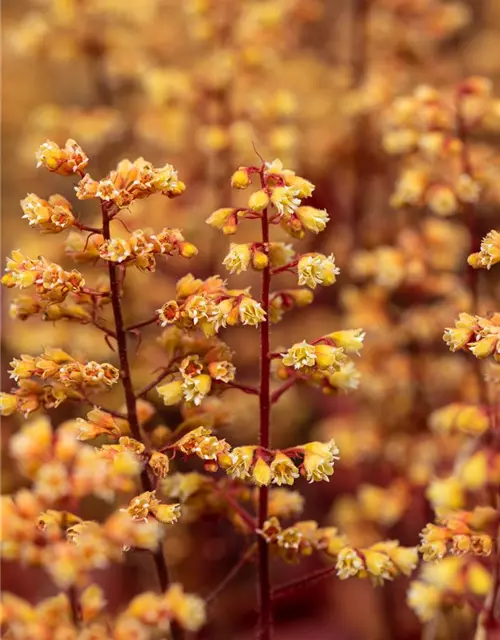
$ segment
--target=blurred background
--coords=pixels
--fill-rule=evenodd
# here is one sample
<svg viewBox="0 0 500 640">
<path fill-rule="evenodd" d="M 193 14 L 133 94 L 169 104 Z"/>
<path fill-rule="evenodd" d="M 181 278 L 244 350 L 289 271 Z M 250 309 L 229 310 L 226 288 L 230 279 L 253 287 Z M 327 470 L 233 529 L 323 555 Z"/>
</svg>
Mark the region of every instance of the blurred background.
<svg viewBox="0 0 500 640">
<path fill-rule="evenodd" d="M 56 191 L 74 201 L 72 181 L 35 169 L 34 151 L 48 138 L 62 145 L 71 136 L 90 156 L 89 172 L 99 180 L 123 158 L 144 157 L 155 164 L 173 163 L 188 190 L 180 199 L 151 198 L 136 203 L 124 217 L 128 228 L 177 226 L 201 251 L 187 267 L 198 277 L 225 273 L 221 263 L 230 241 L 203 224 L 213 209 L 239 204 L 228 179 L 237 166 L 260 163 L 253 147 L 270 162 L 275 158 L 317 185 L 310 204 L 327 209 L 332 220 L 324 233 L 298 244 L 299 251 L 333 252 L 341 271 L 336 286 L 317 292 L 315 305 L 289 314 L 272 334 L 274 349 L 340 329 L 361 327 L 368 332 L 359 365 L 360 385 L 351 395 L 323 396 L 315 389 L 293 388 L 273 412 L 273 446 L 284 447 L 314 439 L 336 438 L 342 455 L 331 483 L 295 486 L 306 499 L 300 519 L 316 519 L 323 525 L 336 525 L 360 546 L 393 537 L 408 545 L 418 544 L 418 533 L 433 516 L 425 495 L 430 478 L 449 467 L 461 443 L 455 436 L 437 438 L 428 428 L 430 414 L 448 402 L 477 400 L 472 358 L 450 353 L 442 340 L 443 330 L 472 305 L 465 273 L 471 238 L 461 211 L 443 214 L 426 206 L 393 207 L 395 186 L 413 158 L 395 156 L 386 135 L 387 115 L 395 101 L 424 83 L 445 90 L 472 75 L 488 76 L 496 88 L 500 79 L 500 2 L 493 0 L 3 0 L 3 73 L 2 254 L 15 249 L 67 265 L 63 235 L 42 236 L 21 219 L 19 201 L 32 191 L 44 199 Z M 381 589 L 359 579 L 342 582 L 332 577 L 290 594 L 276 603 L 276 639 L 292 640 L 306 636 L 343 640 L 421 638 L 422 626 L 406 604 L 407 581 L 401 578 Z M 243 538 L 218 518 L 205 517 L 173 527 L 164 549 L 174 576 L 189 589 L 207 595 L 242 554 Z M 8 362 L 20 353 L 36 354 L 54 344 L 102 362 L 116 358 L 95 330 L 62 322 L 21 321 L 11 316 L 11 291 L 2 291 L 2 390 L 9 391 Z M 250 638 L 255 617 L 255 570 L 251 565 L 211 604 L 211 622 L 199 638 Z M 174 260 L 163 263 L 154 276 L 131 269 L 127 284 L 127 319 L 141 321 L 173 296 L 176 281 L 185 271 L 187 262 Z M 494 228 L 500 195 L 498 142 L 499 122 L 474 143 L 473 154 L 489 187 L 477 219 L 477 238 Z M 253 398 L 231 391 L 224 395 L 219 435 L 235 445 L 257 441 L 257 411 Z M 143 556 L 131 557 L 126 566 L 105 577 L 114 607 L 150 583 Z M 235 351 L 240 380 L 252 382 L 257 374 L 256 332 L 243 328 L 223 335 Z M 5 565 L 2 587 L 36 601 L 52 592 L 44 576 Z M 142 346 L 134 361 L 135 385 L 146 384 L 162 359 L 157 327 L 145 330 Z M 2 428 L 2 492 L 13 491 L 22 482 L 7 457 L 6 444 L 18 421 L 8 417 Z M 316 555 L 295 565 L 273 562 L 273 583 L 278 585 L 325 565 Z M 474 626 L 470 615 L 450 613 L 442 637 L 470 638 Z M 493 273 L 480 286 L 482 311 L 492 310 L 498 284 Z M 53 413 L 53 424 L 83 413 L 64 405 Z M 181 416 L 158 405 L 161 422 L 173 428 Z M 237 242 L 255 240 L 256 226 L 247 223 L 238 231 Z M 76 210 L 91 225 L 95 204 L 79 201 Z M 237 286 L 258 285 L 257 274 L 229 278 Z"/>
</svg>

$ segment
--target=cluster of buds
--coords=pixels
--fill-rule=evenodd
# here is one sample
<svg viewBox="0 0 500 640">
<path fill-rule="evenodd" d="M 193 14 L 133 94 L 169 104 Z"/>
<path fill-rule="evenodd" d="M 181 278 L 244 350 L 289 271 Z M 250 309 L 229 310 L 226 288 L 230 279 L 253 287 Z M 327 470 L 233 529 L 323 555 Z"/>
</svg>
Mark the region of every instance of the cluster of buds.
<svg viewBox="0 0 500 640">
<path fill-rule="evenodd" d="M 314 189 L 314 185 L 302 177 L 296 176 L 293 171 L 283 169 L 281 161 L 276 160 L 271 163 L 265 163 L 263 172 L 259 167 L 240 167 L 232 176 L 231 183 L 234 189 L 246 189 L 251 183 L 252 176 L 257 174 L 261 175 L 261 188 L 249 197 L 247 207 L 239 208 L 221 208 L 212 213 L 206 222 L 211 226 L 220 230 L 227 235 L 234 234 L 240 221 L 245 218 L 250 219 L 260 218 L 265 210 L 269 207 L 274 207 L 275 212 L 270 218 L 271 224 L 280 224 L 285 231 L 293 237 L 300 238 L 304 237 L 306 230 L 317 234 L 324 230 L 329 219 L 327 212 L 313 207 L 302 205 L 302 199 L 310 197 Z"/>
<path fill-rule="evenodd" d="M 469 553 L 479 556 L 488 556 L 492 553 L 493 543 L 492 536 L 484 530 L 497 523 L 497 515 L 491 507 L 477 507 L 472 511 L 466 511 L 452 512 L 438 518 L 438 525 L 429 522 L 420 534 L 421 542 L 419 550 L 422 554 L 425 561 L 433 561 L 442 559 L 448 553 L 459 556 Z"/>
<path fill-rule="evenodd" d="M 47 201 L 40 198 L 34 194 L 30 194 L 20 202 L 24 214 L 22 218 L 26 218 L 31 226 L 39 227 L 42 232 L 47 233 L 58 233 L 69 227 L 73 226 L 76 221 L 72 211 L 71 203 L 65 198 L 58 194 L 51 195 Z"/>
<path fill-rule="evenodd" d="M 99 386 L 104 388 L 109 387 L 117 383 L 119 379 L 119 369 L 108 363 L 99 363 L 92 361 L 85 363 L 81 363 L 62 350 L 55 348 L 46 348 L 42 356 L 21 355 L 21 359 L 14 359 L 11 363 L 10 377 L 16 381 L 37 378 L 59 382 L 65 386 L 72 387 L 88 386 L 93 387 Z"/>
<path fill-rule="evenodd" d="M 176 299 L 165 303 L 156 313 L 161 326 L 174 325 L 183 329 L 200 328 L 206 336 L 214 336 L 221 327 L 234 326 L 239 324 L 256 326 L 264 320 L 265 313 L 260 304 L 253 299 L 247 290 L 227 290 L 224 281 L 217 276 L 211 277 L 204 281 L 195 278 L 190 273 L 178 281 L 176 291 Z"/>
<path fill-rule="evenodd" d="M 345 536 L 339 533 L 337 527 L 328 527 L 320 528 L 316 521 L 300 521 L 284 529 L 278 518 L 273 516 L 266 520 L 260 534 L 286 561 L 291 562 L 298 561 L 301 556 L 308 556 L 317 551 L 325 553 L 327 556 L 336 558 L 341 550 L 346 546 L 347 540 Z"/>
<path fill-rule="evenodd" d="M 336 389 L 348 390 L 356 387 L 359 376 L 353 362 L 349 359 L 349 355 L 358 353 L 362 349 L 365 332 L 361 329 L 354 330 L 342 330 L 326 335 L 310 344 L 305 341 L 293 345 L 284 353 L 280 354 L 282 368 L 278 368 L 278 375 L 285 379 L 290 376 L 297 376 L 321 387 L 326 394 Z"/>
<path fill-rule="evenodd" d="M 54 433 L 48 419 L 41 417 L 26 423 L 11 439 L 9 443 L 10 453 L 25 476 L 33 481 L 33 492 L 49 504 L 55 504 L 59 500 L 70 495 L 78 497 L 94 495 L 106 500 L 111 500 L 117 491 L 130 491 L 134 489 L 137 478 L 141 470 L 141 462 L 132 450 L 124 450 L 114 456 L 106 456 L 99 450 L 79 442 L 77 438 L 78 424 L 72 421 L 63 424 Z"/>
<path fill-rule="evenodd" d="M 10 304 L 9 309 L 9 316 L 14 319 L 25 320 L 33 316 L 37 315 L 44 321 L 55 322 L 63 319 L 83 323 L 87 323 L 91 321 L 92 317 L 90 310 L 86 308 L 91 302 L 91 296 L 84 294 L 69 294 L 62 302 L 58 303 L 39 298 L 36 294 L 33 295 L 21 295 L 14 298 Z M 103 301 L 109 299 L 102 297 Z"/>
<path fill-rule="evenodd" d="M 229 359 L 220 359 L 224 354 L 230 359 L 232 354 L 228 349 L 223 350 L 215 348 L 206 354 L 202 361 L 199 355 L 190 355 L 183 358 L 178 366 L 178 372 L 173 379 L 157 388 L 158 393 L 162 398 L 165 405 L 170 406 L 184 402 L 190 405 L 199 406 L 204 398 L 208 395 L 211 390 L 213 381 L 227 384 L 234 380 L 236 369 Z"/>
<path fill-rule="evenodd" d="M 105 568 L 111 564 L 123 560 L 123 552 L 130 548 L 145 549 L 153 551 L 157 549 L 161 538 L 163 527 L 158 520 L 152 518 L 145 521 L 135 521 L 124 511 L 116 511 L 101 524 L 93 521 L 85 521 L 72 513 L 50 509 L 45 510 L 46 502 L 39 496 L 23 488 L 12 497 L 2 497 L 2 511 L 5 518 L 2 545 L 2 557 L 7 560 L 15 560 L 27 565 L 42 566 L 59 588 L 64 589 L 76 584 L 81 586 L 87 584 L 91 578 L 91 572 Z"/>
<path fill-rule="evenodd" d="M 157 594 L 153 592 L 146 592 L 134 598 L 125 610 L 117 619 L 114 626 L 115 638 L 129 638 L 133 635 L 148 640 L 157 637 L 158 633 L 168 633 L 173 623 L 177 624 L 180 628 L 193 633 L 199 630 L 204 624 L 206 620 L 205 603 L 203 599 L 195 595 L 185 593 L 180 584 L 172 584 L 164 594 Z"/>
<path fill-rule="evenodd" d="M 124 511 L 134 520 L 143 521 L 147 522 L 150 517 L 155 519 L 164 524 L 176 523 L 181 513 L 180 504 L 176 503 L 170 504 L 163 504 L 156 496 L 156 491 L 147 491 L 133 498 L 128 506 Z"/>
<path fill-rule="evenodd" d="M 423 563 L 419 578 L 411 582 L 407 596 L 408 605 L 422 622 L 428 622 L 435 618 L 440 611 L 450 605 L 466 604 L 470 596 L 477 598 L 485 598 L 492 587 L 492 579 L 490 571 L 479 562 L 467 556 L 460 557 L 452 556 L 447 556 L 437 563 Z"/>
<path fill-rule="evenodd" d="M 141 229 L 134 231 L 127 239 L 115 238 L 102 242 L 97 248 L 98 256 L 104 260 L 125 265 L 133 265 L 142 271 L 154 272 L 156 267 L 155 256 L 170 256 L 179 255 L 185 258 L 191 258 L 198 254 L 197 248 L 191 243 L 186 241 L 179 229 L 164 228 L 160 233 L 156 234 L 147 233 Z"/>
<path fill-rule="evenodd" d="M 473 315 L 466 313 L 460 313 L 459 318 L 455 323 L 455 328 L 446 328 L 443 337 L 451 351 L 465 350 L 471 352 L 477 359 L 485 359 L 492 355 L 496 361 L 500 361 L 499 331 L 500 327 L 500 314 L 495 313 L 489 318 L 485 318 L 477 315 Z"/>
<path fill-rule="evenodd" d="M 339 551 L 336 564 L 337 575 L 341 580 L 356 576 L 360 578 L 370 577 L 375 584 L 381 584 L 386 580 L 390 580 L 399 575 L 410 576 L 418 563 L 418 552 L 416 547 L 401 547 L 397 540 L 389 540 L 373 544 L 367 548 L 359 549 L 348 546 L 344 547 Z"/>
<path fill-rule="evenodd" d="M 386 129 L 383 142 L 385 150 L 389 153 L 400 154 L 418 151 L 432 158 L 438 157 L 442 154 L 460 152 L 461 140 L 456 137 L 456 121 L 458 116 L 467 129 L 476 128 L 491 128 L 493 120 L 498 118 L 499 100 L 493 98 L 492 93 L 493 85 L 489 79 L 480 77 L 470 77 L 451 89 L 441 91 L 427 85 L 421 85 L 416 88 L 411 96 L 400 96 L 394 101 L 385 114 L 385 125 Z"/>
<path fill-rule="evenodd" d="M 328 481 L 334 470 L 334 462 L 339 459 L 339 451 L 334 440 L 324 443 L 316 441 L 288 449 L 269 451 L 257 446 L 242 446 L 233 448 L 226 459 L 222 460 L 221 464 L 228 475 L 236 479 L 251 481 L 259 486 L 266 486 L 272 483 L 279 485 L 292 485 L 299 475 L 304 476 L 309 482 L 320 481 Z"/>
<path fill-rule="evenodd" d="M 119 208 L 128 207 L 133 201 L 145 198 L 155 193 L 160 193 L 172 198 L 181 195 L 186 188 L 183 182 L 178 179 L 177 173 L 173 166 L 169 164 L 162 167 L 155 167 L 141 157 L 132 162 L 126 159 L 121 161 L 115 170 L 111 171 L 103 180 L 96 181 L 87 173 L 76 186 L 76 197 L 82 200 L 98 198 L 102 201 L 110 203 Z"/>
<path fill-rule="evenodd" d="M 292 261 L 295 255 L 294 249 L 291 245 L 280 242 L 271 242 L 267 243 L 246 243 L 242 244 L 230 243 L 230 250 L 222 263 L 231 274 L 239 274 L 244 271 L 248 270 L 250 266 L 258 272 L 268 266 L 274 269 L 280 269 L 289 265 Z"/>
<path fill-rule="evenodd" d="M 457 433 L 461 433 L 472 436 L 479 436 L 489 429 L 490 423 L 489 417 L 484 410 L 477 406 L 463 403 L 452 403 L 436 410 L 430 414 L 428 422 L 431 429 L 437 433 L 448 434 Z"/>
<path fill-rule="evenodd" d="M 500 234 L 497 230 L 492 230 L 482 239 L 479 252 L 473 253 L 468 257 L 468 264 L 476 269 L 483 268 L 489 269 L 500 261 Z"/>
<path fill-rule="evenodd" d="M 81 174 L 88 165 L 89 159 L 81 147 L 73 139 L 68 139 L 65 144 L 65 147 L 62 148 L 54 142 L 48 140 L 40 146 L 36 153 L 37 167 L 42 166 L 52 172 L 65 176 L 70 176 L 74 174 Z"/>
<path fill-rule="evenodd" d="M 16 287 L 22 289 L 34 286 L 38 296 L 46 301 L 61 302 L 70 293 L 81 293 L 85 286 L 85 281 L 81 273 L 75 270 L 68 272 L 57 264 L 51 263 L 43 257 L 36 259 L 27 258 L 20 251 L 14 250 L 10 258 L 6 259 L 6 272 L 1 279 L 1 283 L 9 288 Z"/>
<path fill-rule="evenodd" d="M 36 637 L 42 640 L 49 640 L 54 637 L 63 636 L 68 638 L 91 637 L 97 640 L 104 640 L 110 636 L 122 639 L 134 637 L 146 640 L 152 640 L 158 632 L 168 633 L 173 622 L 186 631 L 196 632 L 204 623 L 206 618 L 204 601 L 197 596 L 185 593 L 179 584 L 172 584 L 165 593 L 159 595 L 148 591 L 133 599 L 124 611 L 112 620 L 106 613 L 106 599 L 103 591 L 97 584 L 90 584 L 79 595 L 76 604 L 81 615 L 78 627 L 74 620 L 69 596 L 65 593 L 43 600 L 35 606 L 13 594 L 5 593 L 2 604 L 2 625 L 9 637 L 16 638 Z"/>
<path fill-rule="evenodd" d="M 397 154 L 412 154 L 400 177 L 391 200 L 393 206 L 428 206 L 431 211 L 441 216 L 452 215 L 478 201 L 484 185 L 479 180 L 479 168 L 473 171 L 469 162 L 465 163 L 463 154 L 465 133 L 475 129 L 498 129 L 498 100 L 492 99 L 492 83 L 484 78 L 473 77 L 462 82 L 450 91 L 440 91 L 428 86 L 417 87 L 412 96 L 399 97 L 389 109 L 386 118 L 386 131 L 383 142 L 386 152 Z"/>
</svg>

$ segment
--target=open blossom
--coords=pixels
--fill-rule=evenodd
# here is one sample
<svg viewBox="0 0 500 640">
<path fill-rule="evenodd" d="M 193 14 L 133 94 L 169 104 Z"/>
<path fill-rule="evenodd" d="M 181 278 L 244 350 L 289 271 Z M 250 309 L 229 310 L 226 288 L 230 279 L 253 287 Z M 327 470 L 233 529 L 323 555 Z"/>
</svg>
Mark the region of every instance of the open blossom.
<svg viewBox="0 0 500 640">
<path fill-rule="evenodd" d="M 341 271 L 335 266 L 335 262 L 333 254 L 327 257 L 321 254 L 305 254 L 300 258 L 297 266 L 298 272 L 298 284 L 307 286 L 314 290 L 318 284 L 325 286 L 329 286 L 335 283 L 336 277 Z"/>
<path fill-rule="evenodd" d="M 26 218 L 31 226 L 39 226 L 42 231 L 48 233 L 58 233 L 71 226 L 75 223 L 75 219 L 70 202 L 60 195 L 51 195 L 47 201 L 40 198 L 34 194 L 28 194 L 26 198 L 21 201 L 21 206 L 24 214 L 22 218 Z"/>
<path fill-rule="evenodd" d="M 85 153 L 77 143 L 73 139 L 68 139 L 64 148 L 49 140 L 42 144 L 36 153 L 37 166 L 43 166 L 50 171 L 66 176 L 82 172 L 86 167 L 89 161 Z"/>
<path fill-rule="evenodd" d="M 304 228 L 309 231 L 317 234 L 325 230 L 326 226 L 330 219 L 326 210 L 322 210 L 307 206 L 301 206 L 296 211 L 296 216 Z"/>
<path fill-rule="evenodd" d="M 238 274 L 247 270 L 250 264 L 251 255 L 250 244 L 239 244 L 231 243 L 230 247 L 230 251 L 225 258 L 223 262 L 224 266 L 228 269 L 231 274 L 235 273 Z"/>
<path fill-rule="evenodd" d="M 242 324 L 247 324 L 252 326 L 256 326 L 264 320 L 266 315 L 260 304 L 251 298 L 244 296 L 239 305 L 239 317 Z"/>
<path fill-rule="evenodd" d="M 287 219 L 294 213 L 296 212 L 301 203 L 299 196 L 299 189 L 294 186 L 279 186 L 273 189 L 270 200 L 276 208 L 282 218 Z"/>
<path fill-rule="evenodd" d="M 285 366 L 289 366 L 298 369 L 315 366 L 316 360 L 316 354 L 314 346 L 309 344 L 305 340 L 300 343 L 295 344 L 288 350 L 286 354 L 282 354 L 282 361 Z"/>
<path fill-rule="evenodd" d="M 332 475 L 334 471 L 334 462 L 339 459 L 339 451 L 333 439 L 327 443 L 317 442 L 308 443 L 302 446 L 304 452 L 303 467 L 307 480 L 310 482 L 316 481 L 329 480 L 328 476 Z"/>
</svg>

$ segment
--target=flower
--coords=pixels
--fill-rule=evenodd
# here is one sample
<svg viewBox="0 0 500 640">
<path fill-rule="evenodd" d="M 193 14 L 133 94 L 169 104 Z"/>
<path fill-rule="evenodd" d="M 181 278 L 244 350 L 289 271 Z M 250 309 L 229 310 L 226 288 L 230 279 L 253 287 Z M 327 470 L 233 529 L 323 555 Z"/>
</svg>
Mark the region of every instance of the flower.
<svg viewBox="0 0 500 640">
<path fill-rule="evenodd" d="M 295 479 L 299 477 L 299 470 L 290 458 L 285 454 L 281 452 L 277 452 L 270 465 L 271 478 L 273 483 L 279 485 L 285 484 L 292 485 Z"/>
<path fill-rule="evenodd" d="M 293 367 L 295 369 L 307 368 L 312 367 L 316 364 L 316 357 L 315 346 L 308 344 L 305 340 L 300 343 L 294 344 L 286 353 L 282 354 L 282 361 L 285 366 Z"/>
<path fill-rule="evenodd" d="M 252 476 L 252 480 L 259 486 L 266 486 L 270 484 L 271 480 L 271 470 L 269 465 L 262 457 L 258 457 L 253 468 Z"/>
<path fill-rule="evenodd" d="M 265 319 L 266 315 L 261 305 L 250 297 L 244 296 L 238 306 L 240 322 L 245 325 L 257 326 L 260 323 Z"/>
<path fill-rule="evenodd" d="M 251 257 L 250 244 L 239 244 L 231 243 L 229 252 L 223 261 L 223 264 L 232 275 L 234 273 L 239 274 L 243 271 L 247 270 L 249 266 Z"/>
<path fill-rule="evenodd" d="M 270 200 L 278 211 L 281 217 L 287 220 L 290 216 L 296 212 L 301 203 L 301 201 L 298 196 L 299 192 L 299 188 L 292 186 L 280 186 L 273 189 Z"/>
<path fill-rule="evenodd" d="M 330 286 L 336 281 L 336 277 L 341 271 L 335 266 L 335 262 L 333 254 L 327 257 L 321 254 L 305 254 L 300 258 L 297 266 L 298 272 L 298 284 L 309 286 L 312 290 L 316 288 L 317 284 L 321 284 L 325 286 Z"/>
<path fill-rule="evenodd" d="M 165 405 L 168 406 L 174 405 L 180 403 L 183 397 L 183 381 L 179 380 L 175 380 L 163 385 L 156 388 L 158 393 L 162 398 Z"/>
<path fill-rule="evenodd" d="M 307 206 L 301 206 L 296 211 L 296 215 L 305 229 L 317 234 L 323 231 L 330 219 L 326 211 Z"/>
<path fill-rule="evenodd" d="M 306 477 L 309 482 L 326 480 L 328 483 L 329 479 L 328 476 L 332 475 L 334 471 L 334 461 L 339 459 L 339 451 L 333 439 L 327 443 L 313 442 L 303 445 L 304 458 L 302 464 Z"/>
</svg>

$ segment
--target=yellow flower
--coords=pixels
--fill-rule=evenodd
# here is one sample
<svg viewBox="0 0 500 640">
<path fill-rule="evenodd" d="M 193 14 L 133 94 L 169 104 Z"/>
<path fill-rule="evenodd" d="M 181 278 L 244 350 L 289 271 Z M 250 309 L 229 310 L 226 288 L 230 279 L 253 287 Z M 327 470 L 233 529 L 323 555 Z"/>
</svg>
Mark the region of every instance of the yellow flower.
<svg viewBox="0 0 500 640">
<path fill-rule="evenodd" d="M 333 439 L 327 443 L 323 443 L 316 441 L 305 444 L 302 448 L 304 452 L 303 468 L 305 472 L 308 482 L 318 481 L 329 481 L 328 476 L 332 475 L 334 471 L 334 461 L 338 459 L 339 451 Z"/>
<path fill-rule="evenodd" d="M 327 257 L 321 254 L 305 254 L 300 258 L 297 266 L 298 272 L 298 284 L 307 286 L 314 290 L 318 284 L 326 286 L 330 286 L 336 281 L 336 277 L 341 271 L 336 267 L 333 254 Z"/>
<path fill-rule="evenodd" d="M 183 382 L 179 380 L 175 380 L 159 387 L 157 387 L 157 391 L 162 398 L 165 405 L 169 406 L 174 405 L 180 403 L 183 397 Z"/>
<path fill-rule="evenodd" d="M 357 353 L 362 349 L 365 336 L 365 332 L 361 329 L 355 329 L 351 330 L 343 330 L 331 333 L 325 336 L 327 338 L 334 341 L 337 346 L 343 348 L 346 353 Z"/>
<path fill-rule="evenodd" d="M 444 333 L 443 338 L 449 347 L 451 351 L 455 352 L 460 349 L 464 348 L 471 339 L 475 329 L 477 326 L 477 321 L 476 317 L 467 313 L 461 313 L 455 324 L 455 328 L 447 328 Z"/>
<path fill-rule="evenodd" d="M 264 320 L 266 315 L 260 304 L 250 297 L 245 296 L 239 304 L 238 308 L 240 320 L 242 324 L 247 325 L 256 326 Z"/>
<path fill-rule="evenodd" d="M 151 456 L 149 460 L 148 464 L 151 468 L 156 476 L 160 478 L 165 478 L 168 473 L 170 464 L 168 456 L 158 451 L 154 451 Z"/>
<path fill-rule="evenodd" d="M 445 185 L 435 185 L 429 189 L 426 195 L 426 202 L 430 209 L 435 213 L 441 216 L 448 216 L 456 213 L 458 207 L 458 203 L 455 195 L 452 189 Z"/>
<path fill-rule="evenodd" d="M 191 403 L 197 406 L 210 391 L 212 383 L 211 375 L 204 374 L 203 374 L 192 377 L 185 377 L 182 386 L 182 393 L 186 402 Z"/>
<path fill-rule="evenodd" d="M 219 380 L 226 383 L 234 380 L 236 369 L 233 364 L 227 361 L 219 361 L 217 362 L 212 362 L 208 365 L 209 373 L 214 379 Z"/>
<path fill-rule="evenodd" d="M 171 524 L 175 523 L 180 518 L 181 512 L 180 504 L 152 504 L 150 508 L 151 512 L 158 521 L 164 524 Z"/>
<path fill-rule="evenodd" d="M 488 482 L 488 463 L 487 452 L 480 450 L 464 461 L 459 470 L 457 475 L 462 485 L 467 489 L 474 491 L 485 487 Z"/>
<path fill-rule="evenodd" d="M 269 204 L 269 197 L 264 190 L 260 190 L 253 193 L 250 197 L 248 201 L 248 206 L 251 210 L 261 213 Z"/>
<path fill-rule="evenodd" d="M 296 211 L 297 216 L 304 228 L 316 234 L 322 232 L 325 228 L 330 219 L 326 211 L 307 206 L 300 206 Z"/>
<path fill-rule="evenodd" d="M 279 485 L 285 484 L 292 485 L 295 479 L 299 477 L 299 470 L 290 458 L 285 454 L 279 451 L 276 454 L 270 466 L 271 475 L 273 483 Z"/>
<path fill-rule="evenodd" d="M 243 167 L 234 172 L 231 178 L 231 186 L 236 189 L 245 189 L 249 186 L 250 182 L 250 178 L 245 168 Z"/>
<path fill-rule="evenodd" d="M 271 478 L 271 471 L 270 467 L 266 461 L 262 458 L 258 457 L 252 472 L 252 478 L 255 483 L 259 486 L 266 486 L 270 484 Z"/>
<path fill-rule="evenodd" d="M 231 465 L 226 469 L 226 473 L 230 476 L 235 478 L 244 480 L 250 477 L 249 471 L 253 463 L 253 459 L 255 451 L 255 446 L 243 446 L 241 447 L 235 447 L 230 454 Z"/>
<path fill-rule="evenodd" d="M 444 479 L 436 479 L 431 482 L 427 489 L 426 494 L 434 509 L 438 508 L 451 509 L 458 509 L 464 507 L 464 496 L 462 486 L 458 478 L 452 476 Z"/>
<path fill-rule="evenodd" d="M 338 577 L 342 580 L 355 576 L 366 569 L 361 557 L 355 549 L 350 547 L 344 547 L 338 552 L 336 567 Z"/>
<path fill-rule="evenodd" d="M 287 219 L 294 213 L 296 212 L 301 202 L 298 196 L 299 192 L 299 188 L 292 186 L 280 186 L 273 189 L 271 196 L 271 201 L 279 213 L 282 218 Z"/>
<path fill-rule="evenodd" d="M 316 364 L 316 357 L 315 346 L 308 344 L 305 340 L 300 343 L 294 344 L 285 354 L 281 354 L 283 365 L 297 369 L 312 367 Z"/>
<path fill-rule="evenodd" d="M 416 614 L 422 622 L 428 622 L 436 616 L 439 610 L 442 600 L 442 591 L 436 586 L 419 581 L 412 581 L 408 590 L 407 599 L 408 605 Z"/>
<path fill-rule="evenodd" d="M 231 243 L 229 252 L 224 259 L 223 264 L 232 275 L 234 273 L 239 274 L 248 269 L 251 257 L 250 244 L 239 244 Z"/>
<path fill-rule="evenodd" d="M 338 348 L 333 346 L 323 344 L 319 344 L 314 346 L 317 367 L 322 370 L 328 370 L 337 369 L 346 361 L 346 357 L 342 348 Z"/>
<path fill-rule="evenodd" d="M 234 210 L 233 208 L 220 208 L 213 212 L 205 222 L 212 227 L 217 229 L 221 229 L 225 225 L 232 214 L 233 214 Z"/>
<path fill-rule="evenodd" d="M 468 343 L 467 345 L 470 351 L 475 357 L 479 359 L 483 359 L 489 357 L 497 348 L 499 337 L 500 336 L 494 335 L 487 337 L 481 339 L 478 334 L 477 338 L 480 338 L 473 342 Z"/>
</svg>

